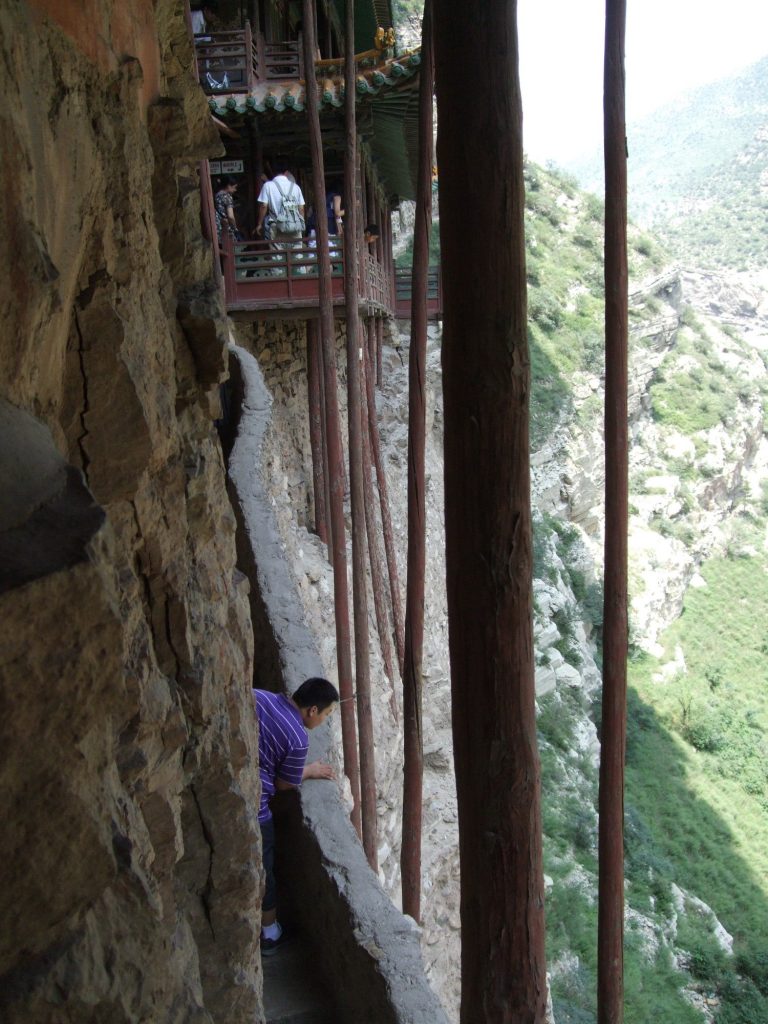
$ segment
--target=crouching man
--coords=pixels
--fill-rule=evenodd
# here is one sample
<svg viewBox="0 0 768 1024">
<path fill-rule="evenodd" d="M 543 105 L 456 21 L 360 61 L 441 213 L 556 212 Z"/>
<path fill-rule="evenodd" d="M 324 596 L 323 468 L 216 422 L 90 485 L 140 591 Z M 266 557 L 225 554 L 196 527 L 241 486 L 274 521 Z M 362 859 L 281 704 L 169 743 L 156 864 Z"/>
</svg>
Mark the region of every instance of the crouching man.
<svg viewBox="0 0 768 1024">
<path fill-rule="evenodd" d="M 279 947 L 284 937 L 280 924 L 276 921 L 276 889 L 274 875 L 274 824 L 269 802 L 275 792 L 299 787 L 303 779 L 334 779 L 334 774 L 330 765 L 318 762 L 307 765 L 308 731 L 321 725 L 332 712 L 340 699 L 336 688 L 325 678 L 309 678 L 297 689 L 292 697 L 257 689 L 253 690 L 256 712 L 259 722 L 259 765 L 262 788 L 259 816 L 262 838 L 263 862 L 266 874 L 266 886 L 262 909 L 261 951 L 263 956 L 272 955 Z"/>
</svg>

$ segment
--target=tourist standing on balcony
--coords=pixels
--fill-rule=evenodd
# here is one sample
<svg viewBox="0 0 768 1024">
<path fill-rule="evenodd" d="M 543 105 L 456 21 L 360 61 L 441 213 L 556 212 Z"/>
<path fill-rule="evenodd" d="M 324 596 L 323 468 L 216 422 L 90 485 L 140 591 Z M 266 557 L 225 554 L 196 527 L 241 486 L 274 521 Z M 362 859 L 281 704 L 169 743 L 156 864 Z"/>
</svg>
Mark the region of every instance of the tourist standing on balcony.
<svg viewBox="0 0 768 1024">
<path fill-rule="evenodd" d="M 234 208 L 234 195 L 237 190 L 238 184 L 237 179 L 230 175 L 220 179 L 220 185 L 214 199 L 217 234 L 220 242 L 225 222 L 230 234 L 236 238 L 241 237 L 237 226 Z"/>
<path fill-rule="evenodd" d="M 371 245 L 375 244 L 378 240 L 380 236 L 380 230 L 377 224 L 371 223 L 364 227 L 364 240 L 366 244 Z"/>
<path fill-rule="evenodd" d="M 278 172 L 273 179 L 264 183 L 258 197 L 258 219 L 256 229 L 256 235 L 272 242 L 272 248 L 278 251 L 284 251 L 300 246 L 305 229 L 305 200 L 301 189 L 285 163 L 278 165 Z"/>
<path fill-rule="evenodd" d="M 342 196 L 338 184 L 335 183 L 327 189 L 325 200 L 329 236 L 337 236 L 341 237 L 343 234 L 343 223 L 344 211 L 342 208 Z"/>
<path fill-rule="evenodd" d="M 193 33 L 196 36 L 204 36 L 211 22 L 215 20 L 215 16 L 214 11 L 217 6 L 216 0 L 208 0 L 208 2 L 192 2 L 191 7 L 190 16 Z M 199 40 L 201 42 L 210 42 L 210 36 Z"/>
</svg>

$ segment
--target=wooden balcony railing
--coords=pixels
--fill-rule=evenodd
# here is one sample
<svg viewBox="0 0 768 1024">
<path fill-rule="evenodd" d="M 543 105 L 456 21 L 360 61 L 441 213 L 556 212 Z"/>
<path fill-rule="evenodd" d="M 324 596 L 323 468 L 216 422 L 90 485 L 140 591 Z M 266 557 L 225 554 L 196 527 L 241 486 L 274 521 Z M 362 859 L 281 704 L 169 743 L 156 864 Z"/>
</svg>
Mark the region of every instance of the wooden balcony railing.
<svg viewBox="0 0 768 1024">
<path fill-rule="evenodd" d="M 221 243 L 225 292 L 227 307 L 233 312 L 285 311 L 318 307 L 319 301 L 317 248 L 303 241 L 299 243 L 277 243 L 292 246 L 278 251 L 265 241 L 236 241 L 226 231 Z M 359 293 L 361 302 L 391 312 L 391 291 L 384 268 L 372 254 L 364 254 Z M 331 238 L 331 292 L 334 305 L 344 304 L 344 259 L 341 239 Z"/>
<path fill-rule="evenodd" d="M 279 80 L 297 80 L 304 78 L 303 48 L 302 40 L 266 43 L 259 36 L 257 78 L 262 81 Z"/>
<path fill-rule="evenodd" d="M 259 82 L 278 80 L 300 80 L 304 75 L 302 47 L 301 40 L 266 43 L 260 34 L 252 34 L 250 23 L 246 22 L 244 30 L 209 32 L 195 36 L 195 48 L 199 82 L 207 94 L 248 92 Z"/>
<path fill-rule="evenodd" d="M 395 312 L 397 317 L 401 319 L 411 319 L 411 297 L 412 271 L 411 267 L 396 267 L 395 272 Z M 440 269 L 439 265 L 431 265 L 428 270 L 427 293 L 427 314 L 429 319 L 442 319 L 443 308 L 442 285 Z"/>
<path fill-rule="evenodd" d="M 203 35 L 195 35 L 195 51 L 197 59 L 198 77 L 201 85 L 206 93 L 222 93 L 247 92 L 252 88 L 257 80 L 256 69 L 258 57 L 251 31 L 250 26 L 247 22 L 245 29 L 236 31 L 207 32 Z"/>
</svg>

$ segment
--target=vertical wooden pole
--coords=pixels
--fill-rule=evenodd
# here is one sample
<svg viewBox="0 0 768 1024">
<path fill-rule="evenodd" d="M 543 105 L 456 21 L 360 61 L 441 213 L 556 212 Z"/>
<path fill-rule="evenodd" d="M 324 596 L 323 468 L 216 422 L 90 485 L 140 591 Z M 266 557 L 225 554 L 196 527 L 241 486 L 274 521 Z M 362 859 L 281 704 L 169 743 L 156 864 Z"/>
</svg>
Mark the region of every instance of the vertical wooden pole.
<svg viewBox="0 0 768 1024">
<path fill-rule="evenodd" d="M 348 417 L 352 543 L 355 661 L 360 757 L 362 828 L 363 847 L 372 870 L 377 871 L 377 818 L 373 723 L 372 719 L 368 620 L 364 491 L 361 425 L 361 366 L 363 355 L 361 344 L 359 310 L 359 207 L 355 187 L 359 169 L 356 123 L 356 69 L 354 49 L 354 1 L 346 0 L 345 48 L 345 218 L 344 239 Z"/>
<path fill-rule="evenodd" d="M 432 166 L 434 70 L 432 40 L 432 2 L 425 0 L 423 12 L 418 125 L 418 161 L 412 284 L 411 334 L 409 351 L 408 490 L 408 536 L 403 697 L 404 719 L 404 776 L 401 857 L 402 910 L 419 922 L 420 915 L 423 752 L 422 721 L 422 665 L 423 653 L 426 516 L 425 491 L 425 465 L 427 306 L 427 282 L 431 220 L 431 170 Z"/>
<path fill-rule="evenodd" d="M 598 1011 L 598 1024 L 620 1024 L 623 1019 L 623 927 L 624 905 L 623 868 L 624 774 L 626 719 L 626 669 L 628 649 L 627 578 L 628 524 L 628 297 L 627 238 L 627 184 L 624 57 L 627 0 L 606 0 L 605 68 L 604 73 L 605 230 L 606 355 L 605 422 L 606 511 L 604 561 L 603 689 L 599 797 Z"/>
<path fill-rule="evenodd" d="M 343 507 L 344 487 L 343 457 L 338 404 L 335 351 L 335 330 L 333 314 L 327 220 L 322 217 L 317 217 L 317 251 L 320 317 L 319 322 L 322 348 L 330 504 L 331 537 L 333 553 L 334 591 L 339 689 L 342 700 L 341 707 L 342 739 L 345 773 L 349 779 L 354 803 L 352 817 L 355 828 L 361 835 L 360 778 L 353 693 L 350 640 L 346 542 Z M 312 163 L 314 196 L 324 195 L 324 169 L 317 89 L 314 77 L 314 0 L 304 0 L 304 52 L 307 71 L 306 101 Z"/>
<path fill-rule="evenodd" d="M 374 369 L 370 361 L 366 368 L 365 378 L 367 394 L 368 424 L 372 456 L 376 473 L 382 522 L 382 527 L 389 580 L 395 638 L 398 660 L 398 667 L 402 675 L 404 656 L 404 631 L 402 605 L 400 595 L 400 588 L 391 518 L 389 507 L 387 481 L 382 457 L 377 419 L 373 379 Z"/>
<path fill-rule="evenodd" d="M 312 459 L 315 532 L 324 543 L 328 543 L 325 472 L 323 454 L 322 405 L 321 401 L 320 380 L 322 367 L 320 355 L 320 336 L 317 320 L 308 320 L 306 324 L 308 404 L 310 444 Z"/>
<path fill-rule="evenodd" d="M 376 353 L 376 327 L 373 317 L 368 317 L 366 321 L 367 339 L 366 338 L 368 360 L 371 365 L 375 367 Z"/>
<path fill-rule="evenodd" d="M 380 645 L 386 673 L 392 687 L 390 704 L 394 720 L 398 719 L 397 701 L 395 691 L 395 676 L 389 618 L 385 594 L 383 559 L 381 553 L 372 476 L 371 447 L 367 419 L 367 385 L 362 390 L 362 407 L 361 414 L 365 515 L 371 576 L 371 584 Z M 363 372 L 367 374 L 370 363 L 367 359 Z"/>
<path fill-rule="evenodd" d="M 527 335 L 522 119 L 515 1 L 466 0 L 459 19 L 450 0 L 435 0 L 434 33 L 439 132 L 438 161 L 441 171 L 441 244 L 446 288 L 443 338 L 446 552 L 454 748 L 458 802 L 461 881 L 461 1024 L 545 1024 L 547 991 L 544 944 L 544 902 L 539 764 L 536 731 L 532 619 L 532 546 L 529 465 L 530 368 Z M 472 180 L 473 216 L 486 226 L 483 232 L 466 232 L 466 185 Z M 454 71 L 459 66 L 473 67 L 472 90 Z"/>
<path fill-rule="evenodd" d="M 324 482 L 327 534 L 327 555 L 329 562 L 333 565 L 333 521 L 330 514 L 331 504 L 330 476 L 328 455 L 329 449 L 327 437 L 327 408 L 325 398 L 325 376 L 322 343 L 319 347 L 320 379 L 320 392 L 322 439 L 322 447 Z"/>
<path fill-rule="evenodd" d="M 383 379 L 383 342 L 384 322 L 382 316 L 376 319 L 375 327 L 376 331 L 375 353 L 376 379 L 377 384 L 381 386 Z"/>
</svg>

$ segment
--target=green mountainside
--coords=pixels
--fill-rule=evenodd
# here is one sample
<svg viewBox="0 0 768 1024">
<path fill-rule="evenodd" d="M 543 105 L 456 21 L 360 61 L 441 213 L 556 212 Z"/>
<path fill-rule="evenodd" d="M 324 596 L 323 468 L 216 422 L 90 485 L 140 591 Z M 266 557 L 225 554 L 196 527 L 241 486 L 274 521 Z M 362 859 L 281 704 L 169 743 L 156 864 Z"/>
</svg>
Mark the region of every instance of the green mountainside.
<svg viewBox="0 0 768 1024">
<path fill-rule="evenodd" d="M 660 546 L 695 551 L 705 539 L 698 511 L 720 491 L 730 539 L 724 553 L 703 563 L 706 589 L 689 592 L 682 617 L 661 638 L 657 657 L 633 647 L 627 757 L 626 830 L 626 1019 L 629 1024 L 768 1024 L 768 832 L 765 728 L 767 724 L 768 558 L 765 548 L 766 496 L 728 493 L 728 468 L 718 456 L 724 438 L 733 437 L 734 451 L 762 433 L 768 390 L 766 362 L 730 324 L 718 324 L 671 294 L 680 283 L 667 247 L 652 234 L 629 225 L 631 362 L 637 366 L 652 360 L 635 426 L 638 437 L 631 474 L 631 515 Z M 593 449 L 602 448 L 603 298 L 603 203 L 579 188 L 572 176 L 530 163 L 525 167 L 532 450 L 545 452 L 557 438 L 580 435 Z M 600 687 L 560 686 L 538 701 L 542 767 L 548 961 L 557 1024 L 592 1024 L 596 1019 L 597 759 L 584 737 L 600 723 Z M 580 530 L 560 514 L 535 513 L 534 607 L 538 629 L 557 627 L 557 655 L 582 674 L 594 656 L 599 666 L 602 602 L 600 572 Z M 657 681 L 679 648 L 686 662 L 664 690 Z M 733 939 L 733 954 L 725 953 L 715 933 L 723 924 Z M 537 644 L 537 664 L 546 669 L 552 656 Z M 431 259 L 439 260 L 438 223 L 434 224 Z M 636 592 L 647 585 L 633 567 L 630 584 Z M 748 603 L 738 597 L 753 581 Z"/>
<path fill-rule="evenodd" d="M 768 57 L 735 76 L 695 89 L 636 123 L 628 125 L 628 148 L 629 204 L 632 215 L 664 238 L 677 257 L 701 267 L 743 270 L 764 269 L 768 255 Z M 601 159 L 597 154 L 587 162 L 570 168 L 587 189 L 601 190 Z"/>
<path fill-rule="evenodd" d="M 716 492 L 723 505 L 724 550 L 703 562 L 701 587 L 687 592 L 682 615 L 661 637 L 654 657 L 633 645 L 627 755 L 626 826 L 626 1020 L 632 1024 L 701 1024 L 768 1024 L 768 681 L 768 553 L 766 549 L 768 490 L 752 492 L 745 482 L 728 493 L 728 465 L 715 454 L 724 439 L 732 438 L 734 459 L 763 435 L 768 394 L 767 362 L 730 326 L 715 322 L 678 299 L 669 304 L 669 251 L 652 236 L 630 226 L 631 364 L 642 365 L 666 331 L 665 350 L 657 352 L 635 420 L 631 483 L 631 520 L 671 552 L 696 551 L 706 540 L 701 512 Z M 577 381 L 601 376 L 603 334 L 601 202 L 576 188 L 570 177 L 531 165 L 526 169 L 533 448 L 560 432 L 593 432 L 595 446 L 601 445 L 602 389 L 586 398 Z M 546 873 L 552 881 L 547 898 L 548 959 L 557 1024 L 595 1021 L 597 766 L 584 742 L 585 722 L 600 720 L 600 689 L 559 687 L 539 701 Z M 581 531 L 558 515 L 535 515 L 535 596 L 545 587 L 569 594 L 554 617 L 564 659 L 581 672 L 586 652 L 577 640 L 579 622 L 585 624 L 598 660 L 602 602 L 599 575 L 586 554 Z M 726 952 L 717 933 L 722 925 L 733 938 L 732 954 Z M 630 567 L 634 591 L 646 586 L 635 562 Z"/>
<path fill-rule="evenodd" d="M 625 820 L 626 934 L 625 963 L 625 1024 L 768 1024 L 768 484 L 749 479 L 750 461 L 763 442 L 768 411 L 768 354 L 750 345 L 733 323 L 719 322 L 691 304 L 676 263 L 703 270 L 753 270 L 768 266 L 768 58 L 737 77 L 697 90 L 629 131 L 631 210 L 650 230 L 629 226 L 631 383 L 633 390 L 630 515 L 637 544 L 631 546 L 630 587 L 635 597 L 650 587 L 664 588 L 678 571 L 682 614 L 651 643 L 644 643 L 638 623 L 631 624 Z M 602 601 L 598 551 L 569 508 L 534 512 L 534 619 L 538 671 L 565 662 L 582 681 L 556 687 L 538 699 L 546 885 L 547 955 L 556 1024 L 595 1024 L 596 1015 L 597 905 L 597 789 Z M 604 332 L 603 261 L 603 202 L 578 186 L 575 176 L 529 163 L 525 167 L 529 337 L 531 366 L 531 442 L 535 466 L 560 457 L 573 439 L 580 454 L 559 476 L 601 472 L 589 455 L 602 446 Z M 598 191 L 599 164 L 571 168 L 584 183 Z M 402 15 L 414 15 L 420 0 L 399 0 Z M 430 261 L 439 261 L 438 227 L 435 223 Z M 410 263 L 410 248 L 397 261 Z"/>
</svg>

